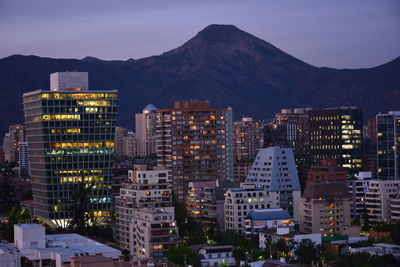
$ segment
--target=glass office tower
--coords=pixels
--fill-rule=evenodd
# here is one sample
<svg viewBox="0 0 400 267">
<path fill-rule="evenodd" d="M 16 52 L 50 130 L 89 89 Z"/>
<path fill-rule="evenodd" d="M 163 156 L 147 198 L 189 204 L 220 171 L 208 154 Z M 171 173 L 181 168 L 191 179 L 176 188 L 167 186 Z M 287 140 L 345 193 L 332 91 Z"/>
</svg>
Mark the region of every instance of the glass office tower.
<svg viewBox="0 0 400 267">
<path fill-rule="evenodd" d="M 117 113 L 118 91 L 88 91 L 87 73 L 77 72 L 52 73 L 50 91 L 39 90 L 23 94 L 23 100 L 27 140 L 29 144 L 29 156 L 31 167 L 32 187 L 34 202 L 34 215 L 43 219 L 49 223 L 57 226 L 66 227 L 74 216 L 77 202 L 84 203 L 85 214 L 92 218 L 101 219 L 109 216 L 111 208 L 111 187 L 112 169 L 115 141 L 115 128 Z M 78 194 L 83 191 L 87 191 L 85 201 L 79 200 Z"/>
</svg>

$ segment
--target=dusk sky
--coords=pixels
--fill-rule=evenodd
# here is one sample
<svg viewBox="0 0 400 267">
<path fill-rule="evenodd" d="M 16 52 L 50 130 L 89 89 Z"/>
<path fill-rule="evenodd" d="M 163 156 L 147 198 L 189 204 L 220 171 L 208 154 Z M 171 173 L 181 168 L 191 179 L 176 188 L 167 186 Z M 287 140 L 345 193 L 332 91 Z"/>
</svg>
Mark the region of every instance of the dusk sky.
<svg viewBox="0 0 400 267">
<path fill-rule="evenodd" d="M 160 54 L 181 45 L 209 24 L 232 24 L 274 45 L 292 55 L 313 65 L 341 68 L 371 67 L 385 63 L 400 56 L 400 0 L 329 0 L 298 0 L 250 1 L 220 0 L 216 1 L 160 0 L 117 0 L 73 0 L 65 1 L 43 0 L 38 1 L 26 0 L 0 0 L 0 59 L 14 54 L 33 55 L 58 58 L 82 58 L 86 56 L 92 56 L 107 60 L 118 59 L 140 58 Z"/>
</svg>

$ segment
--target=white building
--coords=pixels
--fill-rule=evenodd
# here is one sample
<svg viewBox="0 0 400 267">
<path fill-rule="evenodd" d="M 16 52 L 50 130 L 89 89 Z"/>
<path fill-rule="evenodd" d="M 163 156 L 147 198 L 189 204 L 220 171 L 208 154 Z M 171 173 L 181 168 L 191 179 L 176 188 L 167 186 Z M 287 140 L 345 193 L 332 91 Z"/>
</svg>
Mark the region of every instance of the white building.
<svg viewBox="0 0 400 267">
<path fill-rule="evenodd" d="M 287 240 L 291 240 L 297 243 L 301 243 L 300 242 L 305 239 L 308 239 L 316 245 L 321 245 L 322 241 L 322 237 L 321 233 L 315 233 L 309 234 L 303 233 L 296 231 L 290 230 L 293 228 L 283 227 L 282 228 L 270 229 L 265 230 L 259 233 L 259 248 L 264 249 L 266 249 L 270 240 L 273 244 L 277 242 L 281 239 Z"/>
<path fill-rule="evenodd" d="M 157 112 L 156 114 L 157 108 L 153 104 L 149 104 L 143 109 L 142 113 L 135 114 L 135 124 L 137 143 L 137 151 L 139 156 L 143 156 L 151 154 L 156 153 L 156 136 L 157 116 Z"/>
<path fill-rule="evenodd" d="M 380 222 L 382 221 L 387 222 L 391 222 L 391 200 L 394 199 L 397 193 L 400 186 L 400 180 L 370 180 L 368 190 L 365 197 L 366 201 L 366 209 L 369 220 L 373 222 Z"/>
<path fill-rule="evenodd" d="M 367 253 L 371 255 L 376 255 L 380 256 L 392 254 L 397 260 L 400 260 L 400 246 L 391 244 L 381 243 L 376 243 L 372 245 L 374 246 L 366 247 L 352 247 L 348 250 L 351 254 L 356 253 Z"/>
<path fill-rule="evenodd" d="M 245 234 L 248 235 L 256 234 L 264 229 L 276 228 L 281 227 L 294 227 L 295 222 L 289 212 L 280 208 L 276 209 L 263 209 L 251 211 L 248 216 L 245 220 Z"/>
<path fill-rule="evenodd" d="M 130 238 L 130 230 L 129 225 L 133 220 L 135 212 L 143 208 L 150 208 L 161 207 L 171 212 L 174 212 L 174 208 L 172 204 L 171 183 L 171 171 L 161 167 L 156 167 L 153 169 L 148 169 L 146 165 L 135 165 L 133 170 L 129 170 L 128 173 L 129 183 L 122 184 L 122 188 L 120 190 L 120 196 L 115 197 L 116 213 L 116 238 L 120 248 L 129 250 L 132 245 L 132 241 Z"/>
<path fill-rule="evenodd" d="M 366 210 L 365 207 L 365 197 L 368 190 L 369 182 L 372 178 L 372 172 L 360 172 L 356 175 L 356 179 L 348 180 L 347 181 L 348 188 L 350 196 L 351 204 L 350 202 L 351 216 L 352 221 L 358 217 L 359 217 L 364 215 Z"/>
<path fill-rule="evenodd" d="M 230 245 L 227 245 L 223 246 L 206 246 L 199 249 L 198 252 L 201 258 L 201 266 L 204 267 L 223 266 L 223 264 L 227 264 L 227 266 L 235 266 L 236 264 L 235 258 L 233 256 L 233 251 L 234 247 Z"/>
<path fill-rule="evenodd" d="M 19 224 L 14 226 L 14 245 L 10 244 L 0 244 L 0 266 L 5 267 L 18 267 L 23 265 L 43 267 L 52 266 L 59 267 L 70 262 L 71 257 L 82 255 L 96 255 L 100 254 L 111 259 L 117 260 L 122 253 L 118 250 L 77 234 L 64 234 L 46 235 L 44 227 L 37 224 Z"/>
<path fill-rule="evenodd" d="M 88 72 L 56 72 L 51 74 L 50 75 L 50 90 L 53 91 L 73 89 L 81 89 L 78 91 L 88 91 L 89 86 L 88 85 Z"/>
<path fill-rule="evenodd" d="M 173 211 L 165 210 L 161 208 L 144 208 L 134 212 L 133 219 L 130 224 L 130 238 L 131 242 L 130 251 L 132 256 L 139 257 L 151 258 L 156 262 L 165 262 L 167 251 L 172 247 L 178 245 L 178 228 L 176 224 L 174 213 Z"/>
<path fill-rule="evenodd" d="M 269 192 L 262 188 L 257 187 L 253 184 L 249 183 L 242 183 L 240 188 L 229 188 L 226 193 L 225 200 L 225 230 L 232 230 L 242 234 L 245 224 L 245 220 L 249 213 L 255 210 L 260 209 L 279 208 L 279 194 L 276 192 Z"/>
<path fill-rule="evenodd" d="M 269 192 L 276 192 L 279 196 L 279 207 L 289 211 L 297 221 L 299 218 L 299 201 L 301 193 L 301 190 L 292 148 L 269 147 L 267 148 L 260 149 L 246 179 L 246 182 L 253 183 L 258 186 Z"/>
</svg>

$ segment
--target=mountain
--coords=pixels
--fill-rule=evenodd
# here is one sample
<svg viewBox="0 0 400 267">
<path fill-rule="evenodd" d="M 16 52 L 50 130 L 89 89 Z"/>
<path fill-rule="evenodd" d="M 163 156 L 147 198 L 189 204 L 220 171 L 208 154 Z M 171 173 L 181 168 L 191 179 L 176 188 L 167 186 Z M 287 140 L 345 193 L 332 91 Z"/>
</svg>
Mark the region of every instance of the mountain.
<svg viewBox="0 0 400 267">
<path fill-rule="evenodd" d="M 306 63 L 284 52 L 270 44 L 231 25 L 210 25 L 180 47 L 159 55 L 137 60 L 130 59 L 126 61 L 107 61 L 92 57 L 87 57 L 81 60 L 73 59 L 57 59 L 16 55 L 0 59 L 0 134 L 2 135 L 10 124 L 23 122 L 22 93 L 42 88 L 49 89 L 49 74 L 58 71 L 89 71 L 89 87 L 93 89 L 118 89 L 120 93 L 120 107 L 119 124 L 132 129 L 134 113 L 141 111 L 149 102 L 160 108 L 171 107 L 174 100 L 210 100 L 213 106 L 232 106 L 236 120 L 245 114 L 260 119 L 270 117 L 282 108 L 299 107 L 328 107 L 350 105 L 358 106 L 364 109 L 365 118 L 369 118 L 380 112 L 400 109 L 400 57 L 383 65 L 367 69 L 347 69 L 319 68 Z"/>
</svg>

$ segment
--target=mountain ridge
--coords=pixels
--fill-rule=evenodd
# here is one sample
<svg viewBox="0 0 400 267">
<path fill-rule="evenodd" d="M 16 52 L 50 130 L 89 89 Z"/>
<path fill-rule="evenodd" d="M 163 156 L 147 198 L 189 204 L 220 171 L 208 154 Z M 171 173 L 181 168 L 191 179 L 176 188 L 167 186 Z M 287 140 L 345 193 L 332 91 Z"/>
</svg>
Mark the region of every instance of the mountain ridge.
<svg viewBox="0 0 400 267">
<path fill-rule="evenodd" d="M 104 60 L 89 56 L 82 59 L 55 59 L 46 57 L 14 55 L 0 59 L 0 113 L 9 115 L 0 117 L 0 134 L 3 135 L 8 125 L 23 122 L 22 109 L 22 93 L 39 89 L 49 89 L 49 74 L 58 71 L 89 71 L 89 88 L 99 90 L 116 89 L 120 90 L 120 125 L 132 129 L 134 113 L 139 112 L 149 103 L 153 103 L 159 108 L 171 107 L 174 100 L 186 100 L 193 99 L 210 100 L 213 106 L 233 106 L 235 119 L 239 119 L 243 115 L 252 116 L 259 120 L 270 117 L 282 108 L 289 108 L 307 106 L 319 108 L 336 106 L 351 105 L 359 106 L 364 109 L 366 118 L 391 109 L 399 109 L 399 103 L 394 99 L 400 99 L 400 78 L 397 74 L 400 68 L 400 56 L 384 64 L 370 68 L 352 69 L 338 69 L 326 67 L 317 67 L 300 60 L 265 41 L 241 30 L 234 25 L 209 25 L 181 46 L 158 55 L 140 59 L 116 60 Z"/>
</svg>

